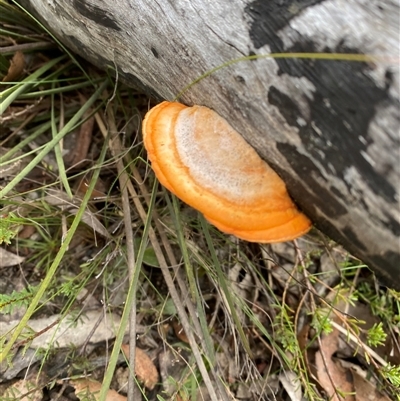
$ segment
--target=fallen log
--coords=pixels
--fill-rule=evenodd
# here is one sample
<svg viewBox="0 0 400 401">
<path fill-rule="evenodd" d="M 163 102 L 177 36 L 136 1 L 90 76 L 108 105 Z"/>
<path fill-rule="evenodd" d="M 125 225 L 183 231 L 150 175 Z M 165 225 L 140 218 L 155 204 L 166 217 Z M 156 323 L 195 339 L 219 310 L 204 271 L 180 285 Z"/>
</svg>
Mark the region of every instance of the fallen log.
<svg viewBox="0 0 400 401">
<path fill-rule="evenodd" d="M 116 68 L 121 79 L 158 97 L 171 100 L 186 86 L 204 74 L 232 60 L 249 56 L 288 53 L 314 53 L 373 55 L 377 58 L 361 57 L 358 61 L 338 59 L 335 55 L 331 59 L 299 58 L 255 58 L 229 64 L 200 80 L 181 95 L 180 101 L 188 105 L 199 104 L 212 108 L 229 121 L 286 182 L 291 196 L 317 227 L 371 267 L 392 286 L 400 287 L 400 246 L 399 185 L 400 181 L 399 126 L 400 119 L 399 60 L 399 3 L 391 0 L 374 1 L 354 0 L 253 1 L 227 0 L 217 2 L 174 0 L 151 2 L 140 0 L 66 0 L 61 3 L 55 0 L 19 0 L 20 4 L 32 12 L 68 47 L 102 68 Z"/>
</svg>

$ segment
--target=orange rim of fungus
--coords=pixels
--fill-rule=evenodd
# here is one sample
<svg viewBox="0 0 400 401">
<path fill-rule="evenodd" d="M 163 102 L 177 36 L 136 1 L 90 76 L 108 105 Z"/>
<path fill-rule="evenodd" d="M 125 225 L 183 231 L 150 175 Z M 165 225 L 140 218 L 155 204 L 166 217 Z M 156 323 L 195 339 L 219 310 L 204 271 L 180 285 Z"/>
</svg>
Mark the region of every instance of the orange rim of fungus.
<svg viewBox="0 0 400 401">
<path fill-rule="evenodd" d="M 294 239 L 306 233 L 311 227 L 311 221 L 298 210 L 289 195 L 284 182 L 227 121 L 209 108 L 201 106 L 189 107 L 179 103 L 165 101 L 154 107 L 147 113 L 143 122 L 143 132 L 144 144 L 154 171 L 160 183 L 186 203 L 201 212 L 208 221 L 224 232 L 248 241 L 266 243 L 282 242 Z"/>
</svg>

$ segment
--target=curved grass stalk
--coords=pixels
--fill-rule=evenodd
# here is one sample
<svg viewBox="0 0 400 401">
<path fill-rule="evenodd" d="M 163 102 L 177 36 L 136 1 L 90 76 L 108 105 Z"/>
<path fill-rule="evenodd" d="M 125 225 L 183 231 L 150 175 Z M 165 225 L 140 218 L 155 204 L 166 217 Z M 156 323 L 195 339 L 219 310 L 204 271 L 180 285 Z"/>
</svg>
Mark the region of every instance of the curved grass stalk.
<svg viewBox="0 0 400 401">
<path fill-rule="evenodd" d="M 193 86 L 205 78 L 222 69 L 240 62 L 267 58 L 276 59 L 306 59 L 343 61 L 360 62 L 392 62 L 392 60 L 385 56 L 358 54 L 332 53 L 273 53 L 269 54 L 262 54 L 245 56 L 230 60 L 206 72 L 184 87 L 176 96 L 172 101 L 177 101 L 183 94 Z"/>
</svg>

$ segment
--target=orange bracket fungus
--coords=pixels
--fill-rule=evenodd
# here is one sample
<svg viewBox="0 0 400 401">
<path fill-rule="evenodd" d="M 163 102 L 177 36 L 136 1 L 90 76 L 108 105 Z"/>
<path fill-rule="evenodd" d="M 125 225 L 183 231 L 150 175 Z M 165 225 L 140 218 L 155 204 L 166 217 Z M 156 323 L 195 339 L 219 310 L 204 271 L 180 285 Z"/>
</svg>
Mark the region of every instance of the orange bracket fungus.
<svg viewBox="0 0 400 401">
<path fill-rule="evenodd" d="M 153 108 L 147 113 L 143 122 L 143 131 L 144 143 L 155 174 L 164 186 L 182 200 L 202 213 L 208 221 L 224 232 L 252 242 L 270 243 L 288 241 L 305 234 L 311 227 L 311 221 L 298 210 L 289 196 L 283 181 L 259 156 L 256 152 L 227 121 L 209 108 L 201 106 L 188 107 L 176 102 L 163 102 Z"/>
</svg>

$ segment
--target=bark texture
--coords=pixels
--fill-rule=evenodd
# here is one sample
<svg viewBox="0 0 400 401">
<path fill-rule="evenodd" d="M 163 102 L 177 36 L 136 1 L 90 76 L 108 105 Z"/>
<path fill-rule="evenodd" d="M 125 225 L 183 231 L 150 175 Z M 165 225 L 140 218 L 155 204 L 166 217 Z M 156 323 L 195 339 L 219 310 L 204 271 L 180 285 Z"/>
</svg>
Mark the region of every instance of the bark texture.
<svg viewBox="0 0 400 401">
<path fill-rule="evenodd" d="M 227 0 L 215 2 L 200 0 L 166 0 L 162 2 L 139 0 L 18 0 L 36 15 L 63 43 L 98 66 L 117 68 L 120 78 L 159 97 L 171 100 L 187 85 L 206 72 L 230 60 L 254 54 L 301 52 L 358 53 L 383 56 L 379 61 L 366 63 L 329 60 L 291 59 L 274 59 L 266 58 L 236 63 L 219 70 L 192 86 L 179 100 L 187 104 L 201 104 L 212 108 L 227 119 L 259 153 L 284 179 L 293 198 L 319 228 L 369 265 L 393 286 L 400 286 L 400 234 L 399 191 L 400 181 L 399 26 L 399 3 L 395 0 Z"/>
</svg>

